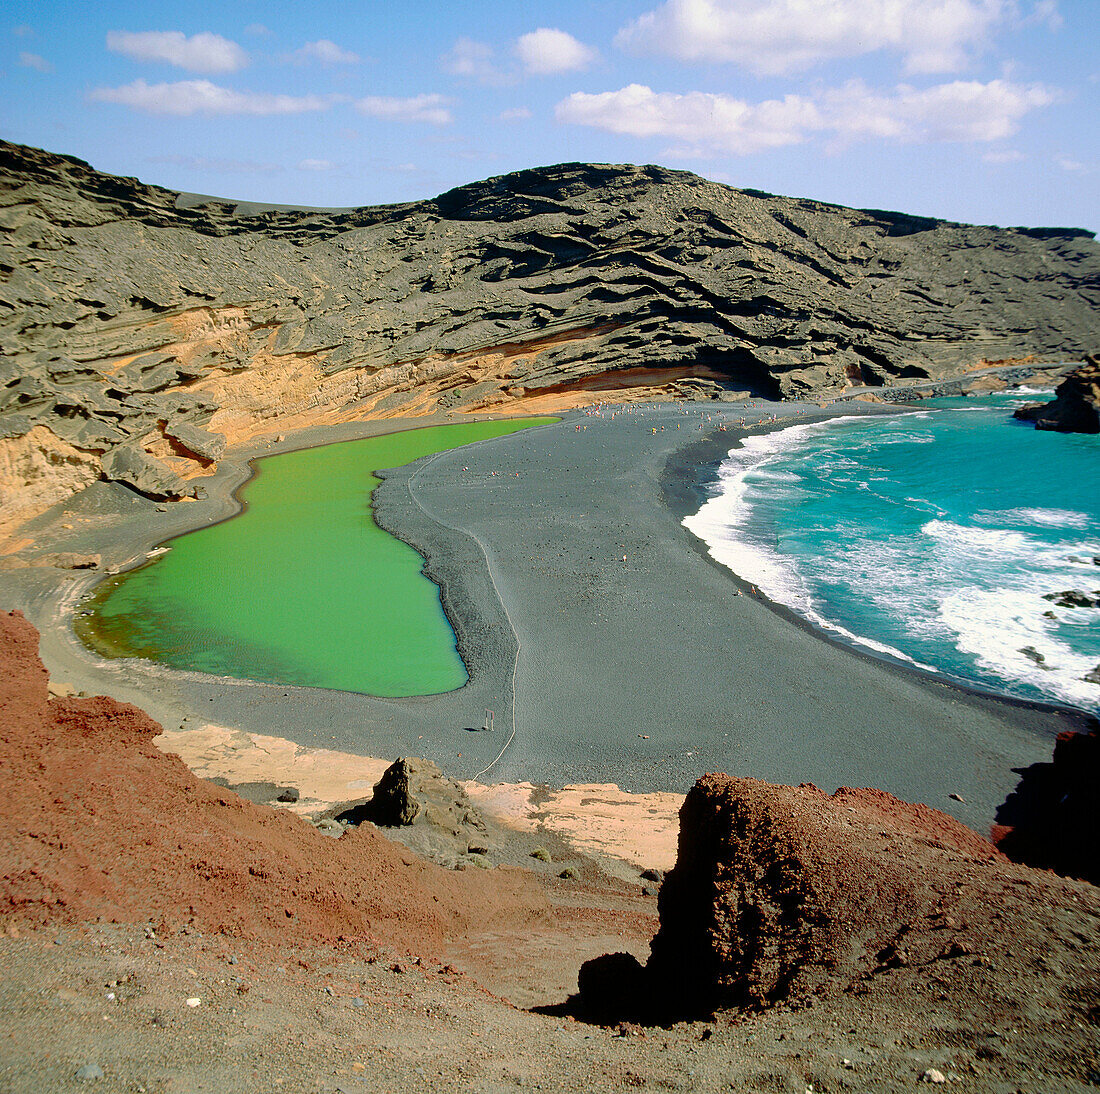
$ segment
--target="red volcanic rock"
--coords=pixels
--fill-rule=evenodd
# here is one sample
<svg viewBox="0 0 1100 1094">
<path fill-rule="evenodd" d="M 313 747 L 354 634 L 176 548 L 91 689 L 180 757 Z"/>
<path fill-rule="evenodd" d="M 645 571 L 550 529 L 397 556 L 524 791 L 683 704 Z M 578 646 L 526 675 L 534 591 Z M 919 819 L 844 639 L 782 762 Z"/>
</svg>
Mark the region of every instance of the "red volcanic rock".
<svg viewBox="0 0 1100 1094">
<path fill-rule="evenodd" d="M 1033 421 L 1038 429 L 1063 432 L 1100 433 L 1100 355 L 1092 355 L 1086 358 L 1084 365 L 1068 374 L 1063 382 L 1056 388 L 1054 401 L 1044 404 L 1034 404 L 1021 408 L 1013 415 L 1021 420 Z"/>
<path fill-rule="evenodd" d="M 648 972 L 667 993 L 704 1006 L 757 1006 L 805 996 L 827 984 L 846 984 L 886 963 L 931 959 L 948 940 L 931 927 L 954 909 L 951 883 L 979 872 L 1001 857 L 990 843 L 949 816 L 921 805 L 910 805 L 879 791 L 840 789 L 831 797 L 810 784 L 795 788 L 770 785 L 757 780 L 712 774 L 699 779 L 682 806 L 678 859 L 660 894 L 661 929 L 654 940 Z"/>
<path fill-rule="evenodd" d="M 545 914 L 546 900 L 522 871 L 454 872 L 423 862 L 367 827 L 345 833 L 338 841 L 322 835 L 298 816 L 245 801 L 232 792 L 196 778 L 177 757 L 164 754 L 152 743 L 162 728 L 137 708 L 106 698 L 47 698 L 47 673 L 37 655 L 37 634 L 18 612 L 0 614 L 0 880 L 0 918 L 15 917 L 38 923 L 103 918 L 125 922 L 191 923 L 268 942 L 306 943 L 365 936 L 383 944 L 439 953 L 444 939 L 462 936 L 471 925 L 514 924 Z"/>
</svg>

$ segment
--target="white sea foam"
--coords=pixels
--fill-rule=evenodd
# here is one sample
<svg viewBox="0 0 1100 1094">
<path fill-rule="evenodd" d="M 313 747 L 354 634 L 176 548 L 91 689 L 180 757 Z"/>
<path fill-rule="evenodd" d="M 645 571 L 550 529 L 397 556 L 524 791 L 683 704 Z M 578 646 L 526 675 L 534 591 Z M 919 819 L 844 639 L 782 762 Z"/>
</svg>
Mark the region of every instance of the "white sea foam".
<svg viewBox="0 0 1100 1094">
<path fill-rule="evenodd" d="M 988 510 L 975 513 L 973 519 L 977 522 L 984 524 L 1002 523 L 1031 524 L 1049 527 L 1084 528 L 1088 526 L 1091 518 L 1089 514 L 1070 510 L 1025 507 L 1003 510 Z"/>
<path fill-rule="evenodd" d="M 929 499 L 878 492 L 874 452 L 894 423 L 886 423 L 872 436 L 857 434 L 843 452 L 827 444 L 807 458 L 799 453 L 835 423 L 805 424 L 746 440 L 720 465 L 716 495 L 682 523 L 707 544 L 711 556 L 769 597 L 840 639 L 936 673 L 937 668 L 916 657 L 922 649 L 956 650 L 965 664 L 1011 688 L 1021 682 L 1051 698 L 1092 708 L 1100 702 L 1100 686 L 1081 679 L 1096 665 L 1096 653 L 1075 652 L 1067 642 L 1065 627 L 1100 629 L 1100 610 L 1080 609 L 1058 612 L 1041 595 L 1080 584 L 1080 561 L 1100 554 L 1100 545 L 1088 534 L 1095 517 L 1069 508 L 1022 507 L 983 511 L 958 521 Z M 798 560 L 781 554 L 780 544 L 753 524 L 753 508 L 765 499 L 786 509 L 791 501 L 818 497 L 814 479 L 856 489 L 925 518 L 918 524 L 903 519 L 897 535 L 870 534 L 856 516 L 849 525 L 800 526 L 809 541 L 824 533 L 823 548 Z M 912 654 L 887 641 L 860 634 L 831 617 L 844 600 L 856 605 L 856 615 L 888 621 L 885 634 L 896 633 L 914 641 Z M 952 673 L 967 673 L 950 654 L 942 666 Z M 1081 648 L 1088 650 L 1096 641 L 1089 636 Z M 1020 652 L 1029 647 L 1044 661 Z"/>
<path fill-rule="evenodd" d="M 1043 615 L 1051 606 L 1033 591 L 1016 587 L 986 588 L 970 586 L 957 589 L 941 602 L 939 613 L 942 620 L 954 633 L 956 647 L 983 668 L 1006 680 L 1027 682 L 1041 692 L 1074 704 L 1093 707 L 1100 698 L 1100 686 L 1082 679 L 1095 665 L 1094 659 L 1076 652 L 1055 634 L 1058 623 Z M 1023 651 L 1029 648 L 1044 659 L 1041 664 Z M 1077 614 L 1073 622 L 1089 625 L 1083 614 Z M 1100 618 L 1100 612 L 1090 612 L 1094 621 Z"/>
<path fill-rule="evenodd" d="M 916 444 L 920 445 L 934 443 L 936 437 L 930 432 L 915 432 L 911 430 L 903 431 L 897 429 L 884 433 L 874 438 L 873 447 L 881 447 L 902 444 Z"/>
<path fill-rule="evenodd" d="M 757 587 L 768 598 L 789 608 L 814 625 L 846 641 L 932 672 L 938 671 L 932 666 L 921 663 L 895 647 L 864 635 L 857 634 L 823 615 L 807 583 L 794 565 L 780 556 L 773 546 L 754 541 L 745 529 L 752 511 L 747 499 L 750 489 L 746 479 L 751 474 L 760 479 L 762 465 L 803 445 L 815 435 L 839 422 L 863 420 L 854 415 L 822 423 L 806 423 L 769 434 L 744 438 L 741 448 L 734 448 L 718 470 L 719 492 L 705 503 L 697 513 L 684 518 L 682 524 L 707 545 L 710 555 L 746 582 Z"/>
<path fill-rule="evenodd" d="M 1073 581 L 1076 577 L 1071 556 L 1092 556 L 1100 550 L 1100 544 L 1093 541 L 1067 543 L 1044 540 L 1019 529 L 994 528 L 959 524 L 948 520 L 935 519 L 922 526 L 921 531 L 935 542 L 937 551 L 960 573 L 970 573 L 984 568 L 996 576 L 1013 567 L 1028 580 L 1033 582 L 1048 575 L 1053 579 Z"/>
</svg>

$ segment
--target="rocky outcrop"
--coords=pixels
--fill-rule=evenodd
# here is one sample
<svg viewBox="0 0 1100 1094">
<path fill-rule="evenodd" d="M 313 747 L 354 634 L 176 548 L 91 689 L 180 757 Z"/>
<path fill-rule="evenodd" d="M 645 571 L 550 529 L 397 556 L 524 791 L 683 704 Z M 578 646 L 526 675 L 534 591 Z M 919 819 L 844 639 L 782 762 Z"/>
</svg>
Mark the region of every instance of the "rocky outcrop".
<svg viewBox="0 0 1100 1094">
<path fill-rule="evenodd" d="M 347 826 L 357 826 L 367 822 L 384 828 L 388 837 L 399 841 L 426 858 L 449 868 L 465 869 L 471 866 L 486 866 L 490 862 L 485 857 L 492 842 L 485 820 L 471 802 L 462 785 L 446 776 L 434 762 L 420 758 L 399 758 L 386 769 L 369 798 L 343 803 L 325 812 L 319 819 L 323 828 L 332 822 Z"/>
<path fill-rule="evenodd" d="M 410 788 L 410 781 L 413 775 L 413 766 L 408 759 L 400 758 L 387 768 L 379 782 L 374 786 L 372 798 L 361 808 L 361 817 L 378 825 L 391 827 L 411 825 L 420 811 L 420 804 Z"/>
<path fill-rule="evenodd" d="M 1033 404 L 1016 410 L 1014 416 L 1018 419 L 1034 422 L 1038 429 L 1062 432 L 1076 432 L 1090 434 L 1100 433 L 1100 355 L 1094 354 L 1086 359 L 1085 364 L 1071 372 L 1055 391 L 1056 398 L 1051 402 L 1044 404 Z"/>
<path fill-rule="evenodd" d="M 872 982 L 895 973 L 957 981 L 959 969 L 1003 951 L 1012 956 L 1065 934 L 1071 948 L 1080 886 L 1009 862 L 990 842 L 943 813 L 872 790 L 841 789 L 831 796 L 812 786 L 785 787 L 712 773 L 698 780 L 681 807 L 678 859 L 659 893 L 660 928 L 645 967 L 624 953 L 588 962 L 579 978 L 578 1012 L 601 1021 L 644 1020 L 660 1022 L 727 1009 L 756 1009 L 780 1003 L 799 1006 L 828 993 L 863 991 Z M 1028 904 L 1063 909 L 1056 932 Z"/>
<path fill-rule="evenodd" d="M 31 425 L 27 432 L 7 437 L 0 436 L 0 537 L 56 503 L 83 489 L 98 479 L 103 470 L 97 453 L 80 449 L 65 441 L 47 425 Z"/>
<path fill-rule="evenodd" d="M 947 938 L 932 929 L 936 920 L 950 914 L 952 906 L 944 901 L 944 883 L 951 874 L 970 871 L 998 857 L 990 843 L 943 813 L 903 803 L 880 791 L 842 789 L 832 798 L 813 787 L 774 787 L 752 780 L 711 774 L 698 781 L 682 807 L 679 856 L 660 893 L 661 931 L 654 940 L 648 972 L 674 990 L 688 967 L 696 980 L 691 994 L 714 1005 L 762 1005 L 809 995 L 830 981 L 850 982 L 892 960 L 928 960 L 946 946 Z M 867 840 L 870 818 L 878 825 L 878 837 Z M 934 862 L 936 869 L 914 868 L 918 860 Z"/>
<path fill-rule="evenodd" d="M 458 188 L 431 201 L 343 210 L 266 208 L 190 196 L 97 172 L 79 160 L 0 142 L 0 444 L 45 426 L 91 470 L 160 497 L 178 496 L 219 457 L 219 445 L 307 425 L 446 410 L 539 409 L 571 400 L 735 391 L 782 397 L 834 393 L 851 386 L 952 375 L 982 360 L 1048 353 L 1083 354 L 1094 335 L 1100 250 L 1087 232 L 1071 229 L 995 229 L 740 191 L 666 168 L 572 164 L 523 171 Z M 68 466 L 38 486 L 27 512 L 76 486 Z M 167 467 L 176 478 L 143 464 L 135 450 Z"/>
<path fill-rule="evenodd" d="M 1100 784 L 1100 730 L 1087 733 L 1066 731 L 1058 736 L 1051 762 L 1032 765 L 1023 771 L 1020 785 L 998 812 L 998 824 L 994 830 L 994 840 L 1003 852 L 1016 860 L 1100 885 L 1100 844 L 1096 837 L 1098 825 L 1097 788 Z"/>
</svg>

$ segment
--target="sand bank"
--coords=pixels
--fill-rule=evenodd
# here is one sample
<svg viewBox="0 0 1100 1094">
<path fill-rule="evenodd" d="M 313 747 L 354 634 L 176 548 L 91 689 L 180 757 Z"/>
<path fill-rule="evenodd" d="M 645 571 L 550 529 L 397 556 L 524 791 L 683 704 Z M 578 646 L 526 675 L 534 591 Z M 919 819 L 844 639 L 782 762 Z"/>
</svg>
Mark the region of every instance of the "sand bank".
<svg viewBox="0 0 1100 1094">
<path fill-rule="evenodd" d="M 315 749 L 383 757 L 423 755 L 460 779 L 486 769 L 480 781 L 542 785 L 615 784 L 627 792 L 683 794 L 702 771 L 725 771 L 781 783 L 874 786 L 948 811 L 983 830 L 1019 778 L 1013 769 L 1048 760 L 1056 733 L 1076 722 L 1070 714 L 977 694 L 861 654 L 812 633 L 787 612 L 745 594 L 729 571 L 715 564 L 679 521 L 701 503 L 699 483 L 746 429 L 768 429 L 836 414 L 891 412 L 875 406 L 729 405 L 710 403 L 644 405 L 617 414 L 584 412 L 494 441 L 447 452 L 390 473 L 374 495 L 379 520 L 426 555 L 428 573 L 439 582 L 471 677 L 466 687 L 442 696 L 392 700 L 173 672 L 144 662 L 103 662 L 73 639 L 67 618 L 94 578 L 46 569 L 0 573 L 0 605 L 22 608 L 43 633 L 42 655 L 57 679 L 143 705 L 170 730 L 213 723 Z M 43 517 L 27 530 L 46 550 L 101 551 L 106 565 L 139 556 L 172 534 L 231 514 L 250 458 L 272 449 L 259 445 L 232 454 L 207 483 L 208 499 L 159 509 L 119 488 L 100 484 Z M 362 423 L 295 435 L 280 447 L 288 448 L 436 421 Z M 496 733 L 478 733 L 486 708 L 496 711 Z"/>
<path fill-rule="evenodd" d="M 552 834 L 599 861 L 615 860 L 641 869 L 669 870 L 675 861 L 678 829 L 678 811 L 684 796 L 672 793 L 630 794 L 613 785 L 590 784 L 553 789 L 528 783 L 490 785 L 468 781 L 462 784 L 473 803 L 496 824 L 519 832 Z M 222 781 L 235 788 L 247 785 L 296 788 L 299 800 L 276 806 L 308 818 L 319 816 L 332 806 L 368 795 L 390 761 L 334 750 L 300 746 L 289 740 L 212 724 L 162 734 L 155 742 L 162 750 L 179 756 L 198 777 Z"/>
</svg>

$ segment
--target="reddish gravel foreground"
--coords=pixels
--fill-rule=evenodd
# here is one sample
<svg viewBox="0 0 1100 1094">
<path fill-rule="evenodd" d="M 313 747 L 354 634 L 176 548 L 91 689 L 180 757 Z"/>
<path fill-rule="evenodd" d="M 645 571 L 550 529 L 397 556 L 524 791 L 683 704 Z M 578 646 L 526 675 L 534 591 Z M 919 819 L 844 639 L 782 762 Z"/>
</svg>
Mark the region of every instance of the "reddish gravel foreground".
<svg viewBox="0 0 1100 1094">
<path fill-rule="evenodd" d="M 422 861 L 368 827 L 348 831 L 338 841 L 321 834 L 298 817 L 248 802 L 229 791 L 197 779 L 177 757 L 162 754 L 152 742 L 162 728 L 140 709 L 104 697 L 51 699 L 47 695 L 48 674 L 37 654 L 38 633 L 18 612 L 0 613 L 0 801 L 0 915 L 30 924 L 84 921 L 98 917 L 119 922 L 191 923 L 203 929 L 241 935 L 258 942 L 304 944 L 365 937 L 382 945 L 433 954 L 471 927 L 514 927 L 546 916 L 546 898 L 528 873 L 506 868 L 477 873 L 449 871 Z"/>
</svg>

